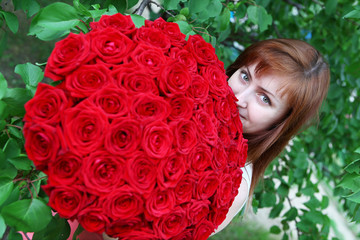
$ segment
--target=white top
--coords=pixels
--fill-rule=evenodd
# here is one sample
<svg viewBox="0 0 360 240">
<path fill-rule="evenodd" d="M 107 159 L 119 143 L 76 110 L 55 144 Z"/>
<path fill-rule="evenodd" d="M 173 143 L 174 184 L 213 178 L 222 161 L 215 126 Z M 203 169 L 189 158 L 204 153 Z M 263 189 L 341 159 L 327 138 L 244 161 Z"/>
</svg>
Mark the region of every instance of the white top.
<svg viewBox="0 0 360 240">
<path fill-rule="evenodd" d="M 253 168 L 253 164 L 249 163 L 247 163 L 241 170 L 243 171 L 242 180 L 242 181 L 239 188 L 238 194 L 235 198 L 233 202 L 231 207 L 230 207 L 225 219 L 218 227 L 215 231 L 211 236 L 219 232 L 227 226 L 232 220 L 242 209 L 245 205 L 249 197 L 249 195 L 251 183 Z"/>
</svg>

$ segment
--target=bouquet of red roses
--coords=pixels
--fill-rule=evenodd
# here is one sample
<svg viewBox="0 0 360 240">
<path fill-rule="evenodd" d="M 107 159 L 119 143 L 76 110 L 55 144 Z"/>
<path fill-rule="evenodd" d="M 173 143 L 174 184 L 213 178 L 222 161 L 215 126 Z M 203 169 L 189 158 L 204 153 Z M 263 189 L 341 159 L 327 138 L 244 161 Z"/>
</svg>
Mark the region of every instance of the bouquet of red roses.
<svg viewBox="0 0 360 240">
<path fill-rule="evenodd" d="M 237 193 L 242 177 L 241 167 L 245 165 L 247 142 L 242 136 L 242 127 L 235 102 L 236 98 L 228 85 L 222 62 L 218 60 L 213 47 L 198 35 L 192 36 L 186 41 L 177 24 L 166 22 L 160 18 L 154 21 L 146 21 L 144 26 L 136 28 L 129 16 L 117 15 L 103 16 L 100 21 L 91 23 L 91 31 L 86 34 L 72 34 L 57 43 L 47 63 L 44 75 L 59 83 L 55 86 L 40 83 L 33 99 L 24 106 L 26 110 L 24 132 L 26 141 L 25 146 L 28 155 L 37 168 L 48 175 L 48 182 L 44 189 L 49 196 L 49 205 L 64 218 L 78 220 L 84 229 L 99 233 L 106 232 L 109 236 L 129 239 L 206 239 L 224 219 Z"/>
</svg>

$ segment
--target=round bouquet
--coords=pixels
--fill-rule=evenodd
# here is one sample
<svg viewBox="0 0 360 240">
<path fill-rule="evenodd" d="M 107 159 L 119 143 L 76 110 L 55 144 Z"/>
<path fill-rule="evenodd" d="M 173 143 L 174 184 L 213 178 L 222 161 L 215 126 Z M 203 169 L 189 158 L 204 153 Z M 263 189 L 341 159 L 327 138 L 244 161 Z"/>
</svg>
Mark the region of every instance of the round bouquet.
<svg viewBox="0 0 360 240">
<path fill-rule="evenodd" d="M 241 167 L 245 165 L 247 142 L 242 136 L 242 127 L 235 102 L 236 98 L 228 85 L 223 65 L 218 59 L 212 46 L 197 35 L 191 37 L 186 41 L 177 24 L 167 22 L 160 18 L 154 21 L 146 21 L 144 26 L 136 28 L 129 16 L 117 15 L 103 16 L 99 21 L 90 24 L 92 30 L 86 34 L 72 34 L 57 43 L 47 63 L 44 75 L 55 81 L 54 86 L 40 83 L 33 99 L 24 106 L 26 110 L 24 132 L 26 141 L 25 146 L 28 155 L 37 168 L 48 175 L 48 182 L 43 188 L 49 196 L 49 204 L 62 218 L 77 219 L 85 230 L 124 239 L 206 239 L 225 218 L 229 208 L 238 192 L 242 177 Z"/>
</svg>

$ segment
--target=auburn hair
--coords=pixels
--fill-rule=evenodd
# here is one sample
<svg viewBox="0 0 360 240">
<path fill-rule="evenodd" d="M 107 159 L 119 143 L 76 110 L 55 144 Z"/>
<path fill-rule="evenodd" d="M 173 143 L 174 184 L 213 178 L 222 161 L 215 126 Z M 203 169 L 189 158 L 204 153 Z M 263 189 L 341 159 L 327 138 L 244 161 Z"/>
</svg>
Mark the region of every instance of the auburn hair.
<svg viewBox="0 0 360 240">
<path fill-rule="evenodd" d="M 270 162 L 278 156 L 286 146 L 291 138 L 296 134 L 313 119 L 319 115 L 317 114 L 322 102 L 326 96 L 330 80 L 330 73 L 328 65 L 318 51 L 309 44 L 301 40 L 287 39 L 270 39 L 255 43 L 243 51 L 235 61 L 227 68 L 226 73 L 230 78 L 239 68 L 256 64 L 255 70 L 255 74 L 258 78 L 264 75 L 273 74 L 285 77 L 285 82 L 280 94 L 286 95 L 288 107 L 287 113 L 278 121 L 273 124 L 270 128 L 255 134 L 243 134 L 248 141 L 248 157 L 247 162 L 253 163 L 253 172 L 250 190 L 250 196 L 251 196 L 257 183 L 262 176 Z"/>
</svg>

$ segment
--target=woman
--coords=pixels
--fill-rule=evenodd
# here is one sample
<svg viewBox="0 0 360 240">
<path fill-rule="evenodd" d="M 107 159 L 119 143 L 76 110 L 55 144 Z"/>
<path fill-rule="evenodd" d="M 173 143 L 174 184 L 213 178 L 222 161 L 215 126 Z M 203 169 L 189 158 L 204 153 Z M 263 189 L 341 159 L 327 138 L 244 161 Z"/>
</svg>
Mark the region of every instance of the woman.
<svg viewBox="0 0 360 240">
<path fill-rule="evenodd" d="M 221 231 L 243 207 L 246 201 L 252 194 L 257 183 L 272 160 L 281 153 L 292 137 L 296 134 L 316 116 L 319 108 L 326 95 L 329 84 L 330 74 L 328 66 L 318 51 L 304 41 L 289 39 L 272 39 L 256 43 L 247 48 L 226 71 L 229 78 L 228 82 L 238 100 L 237 104 L 243 126 L 244 137 L 248 139 L 248 157 L 246 166 L 243 170 L 243 178 L 238 195 L 235 199 L 224 221 L 215 232 Z"/>
</svg>

